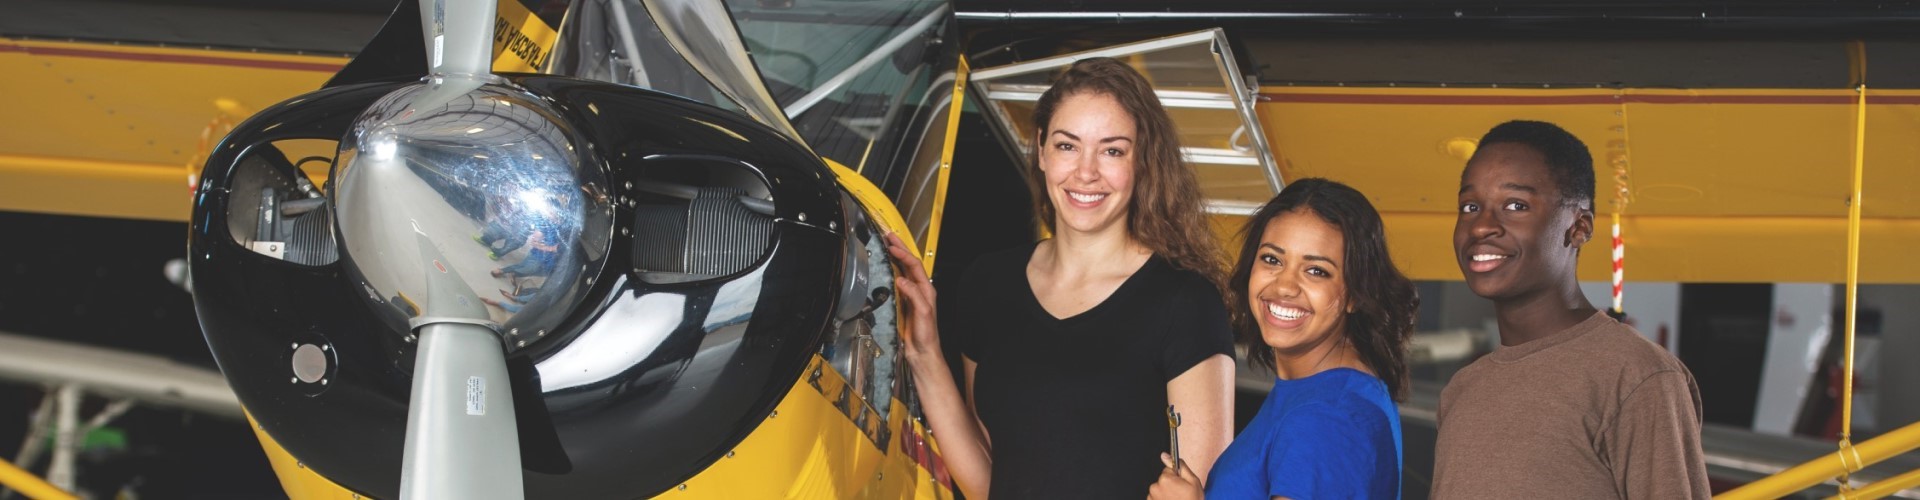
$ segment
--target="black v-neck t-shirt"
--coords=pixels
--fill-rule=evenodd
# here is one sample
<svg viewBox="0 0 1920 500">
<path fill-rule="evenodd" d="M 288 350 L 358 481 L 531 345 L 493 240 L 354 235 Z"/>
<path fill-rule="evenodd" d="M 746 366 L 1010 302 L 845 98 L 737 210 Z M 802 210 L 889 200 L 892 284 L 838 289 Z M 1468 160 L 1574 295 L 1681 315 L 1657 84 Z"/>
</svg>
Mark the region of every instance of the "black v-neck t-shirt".
<svg viewBox="0 0 1920 500">
<path fill-rule="evenodd" d="M 1168 448 L 1166 383 L 1217 353 L 1231 356 L 1233 346 L 1225 306 L 1217 290 L 1201 274 L 1176 268 L 1156 254 L 1105 300 L 1087 311 L 1067 318 L 1055 318 L 1038 301 L 1025 271 L 1035 247 L 1027 246 L 980 257 L 969 270 L 959 292 L 954 332 L 964 354 L 977 363 L 974 393 L 976 409 L 990 437 L 993 461 L 990 495 L 997 500 L 1035 498 L 1143 498 L 1163 467 L 1157 457 Z"/>
</svg>

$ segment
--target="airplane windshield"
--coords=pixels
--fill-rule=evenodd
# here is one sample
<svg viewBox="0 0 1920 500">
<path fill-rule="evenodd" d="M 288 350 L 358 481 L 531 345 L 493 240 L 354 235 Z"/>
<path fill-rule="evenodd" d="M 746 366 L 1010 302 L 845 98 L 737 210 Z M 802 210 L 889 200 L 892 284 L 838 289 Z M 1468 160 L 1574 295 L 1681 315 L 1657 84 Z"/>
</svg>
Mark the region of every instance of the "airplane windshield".
<svg viewBox="0 0 1920 500">
<path fill-rule="evenodd" d="M 935 75 L 928 62 L 927 51 L 942 26 L 948 3 L 936 0 L 839 1 L 805 3 L 756 0 L 727 2 L 747 50 L 775 104 L 783 110 L 810 146 L 819 154 L 865 174 L 865 164 L 892 165 L 900 137 L 911 126 L 919 108 L 928 105 Z M 674 50 L 640 1 L 602 0 L 580 3 L 561 36 L 550 73 L 646 87 L 737 111 L 743 109 L 704 78 Z M 883 180 L 884 168 L 868 177 Z"/>
</svg>

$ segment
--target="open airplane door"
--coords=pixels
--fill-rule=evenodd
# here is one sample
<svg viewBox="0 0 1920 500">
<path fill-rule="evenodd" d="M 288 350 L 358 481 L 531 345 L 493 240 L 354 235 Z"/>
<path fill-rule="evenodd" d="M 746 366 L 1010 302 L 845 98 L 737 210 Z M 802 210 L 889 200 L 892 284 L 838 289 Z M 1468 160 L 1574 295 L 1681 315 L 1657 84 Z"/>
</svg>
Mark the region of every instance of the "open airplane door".
<svg viewBox="0 0 1920 500">
<path fill-rule="evenodd" d="M 975 70 L 970 80 L 1005 143 L 1017 145 L 1016 156 L 1028 155 L 1035 139 L 1031 119 L 1034 105 L 1049 86 L 1051 78 L 1073 62 L 1090 57 L 1113 57 L 1129 63 L 1153 84 L 1158 97 L 1177 124 L 1185 159 L 1195 168 L 1210 213 L 1247 215 L 1278 192 L 1284 181 L 1253 108 L 1257 89 L 1243 76 L 1222 29 L 1211 29 Z M 1016 158 L 1015 164 L 1024 165 L 1026 161 Z"/>
</svg>

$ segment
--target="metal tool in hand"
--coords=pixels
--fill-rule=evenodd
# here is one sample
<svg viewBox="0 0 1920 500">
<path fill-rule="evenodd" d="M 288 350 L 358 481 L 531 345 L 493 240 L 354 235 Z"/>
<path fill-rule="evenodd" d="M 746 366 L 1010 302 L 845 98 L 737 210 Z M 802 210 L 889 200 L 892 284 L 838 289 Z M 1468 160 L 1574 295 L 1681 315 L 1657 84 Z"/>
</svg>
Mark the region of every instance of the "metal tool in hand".
<svg viewBox="0 0 1920 500">
<path fill-rule="evenodd" d="M 1173 466 L 1177 468 L 1180 463 L 1179 428 L 1181 424 L 1181 419 L 1180 414 L 1176 412 L 1174 405 L 1169 405 L 1167 411 L 1170 441 L 1170 454 Z"/>
</svg>

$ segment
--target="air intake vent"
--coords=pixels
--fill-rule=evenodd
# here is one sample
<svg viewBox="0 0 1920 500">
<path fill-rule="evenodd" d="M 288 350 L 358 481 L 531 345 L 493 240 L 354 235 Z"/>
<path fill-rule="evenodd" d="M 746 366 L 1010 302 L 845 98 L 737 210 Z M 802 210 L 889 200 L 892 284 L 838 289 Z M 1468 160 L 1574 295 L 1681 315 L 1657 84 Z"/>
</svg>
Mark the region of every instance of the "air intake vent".
<svg viewBox="0 0 1920 500">
<path fill-rule="evenodd" d="M 323 206 L 321 208 L 292 218 L 281 226 L 285 230 L 286 246 L 285 260 L 296 263 L 315 266 L 329 264 L 338 260 L 338 247 L 334 239 L 330 218 L 330 210 Z"/>
<path fill-rule="evenodd" d="M 675 282 L 699 280 L 729 275 L 749 268 L 765 254 L 771 235 L 773 218 L 764 212 L 766 203 L 748 196 L 743 190 L 725 187 L 691 188 L 692 199 L 636 206 L 635 261 L 637 266 L 651 282 Z"/>
<path fill-rule="evenodd" d="M 687 272 L 698 275 L 719 276 L 744 270 L 757 261 L 764 253 L 770 236 L 772 221 L 770 217 L 753 212 L 740 199 L 745 195 L 742 191 L 724 188 L 705 188 L 690 204 L 688 217 L 686 258 Z"/>
<path fill-rule="evenodd" d="M 315 266 L 329 265 L 337 261 L 339 252 L 333 233 L 331 210 L 317 188 L 273 146 L 259 146 L 238 162 L 230 180 L 231 200 L 228 205 L 228 228 L 236 243 L 257 253 L 294 263 Z"/>
</svg>

